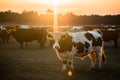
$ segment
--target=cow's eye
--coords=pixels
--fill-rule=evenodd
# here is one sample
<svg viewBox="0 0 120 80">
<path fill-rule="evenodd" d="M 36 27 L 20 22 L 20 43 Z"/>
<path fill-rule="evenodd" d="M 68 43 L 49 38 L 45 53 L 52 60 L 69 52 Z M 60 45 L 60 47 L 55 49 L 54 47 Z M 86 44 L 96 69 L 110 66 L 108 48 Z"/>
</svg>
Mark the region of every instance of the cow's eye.
<svg viewBox="0 0 120 80">
<path fill-rule="evenodd" d="M 47 36 L 48 39 L 53 40 L 53 36 L 49 34 Z"/>
</svg>

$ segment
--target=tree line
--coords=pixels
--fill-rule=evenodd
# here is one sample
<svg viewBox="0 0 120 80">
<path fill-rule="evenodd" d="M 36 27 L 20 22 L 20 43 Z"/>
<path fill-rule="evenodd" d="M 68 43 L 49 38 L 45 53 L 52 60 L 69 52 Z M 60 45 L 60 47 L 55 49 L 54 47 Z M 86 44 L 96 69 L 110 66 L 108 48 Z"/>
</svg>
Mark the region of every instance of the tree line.
<svg viewBox="0 0 120 80">
<path fill-rule="evenodd" d="M 72 13 L 67 13 L 63 15 L 64 14 L 58 13 L 58 25 L 97 25 L 101 24 L 110 25 L 120 25 L 120 14 L 116 15 L 103 15 L 105 16 L 97 15 L 76 15 L 71 12 Z M 38 23 L 42 25 L 53 25 L 54 13 L 54 11 L 50 9 L 49 8 L 46 12 L 46 14 L 39 14 L 35 11 L 27 11 L 25 9 L 22 13 L 12 12 L 11 10 L 5 11 L 1 11 L 0 14 L 0 22 L 9 22 L 24 23 Z"/>
</svg>

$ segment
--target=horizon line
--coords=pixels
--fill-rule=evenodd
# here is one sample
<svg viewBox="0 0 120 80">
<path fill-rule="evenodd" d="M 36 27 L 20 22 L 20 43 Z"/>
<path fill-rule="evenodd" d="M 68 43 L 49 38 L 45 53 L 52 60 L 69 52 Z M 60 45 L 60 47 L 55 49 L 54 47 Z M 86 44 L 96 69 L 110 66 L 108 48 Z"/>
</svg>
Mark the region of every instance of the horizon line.
<svg viewBox="0 0 120 80">
<path fill-rule="evenodd" d="M 72 11 L 68 12 L 64 12 L 66 13 L 58 12 L 58 14 L 60 14 L 65 15 L 71 13 L 74 15 L 79 16 L 89 16 L 96 15 L 100 16 L 113 15 L 120 15 L 120 13 L 113 14 L 107 13 L 109 14 L 105 13 L 107 14 L 93 14 L 95 13 L 87 14 L 76 14 Z M 31 10 L 27 10 L 15 11 L 9 9 L 7 10 L 0 10 L 0 12 L 5 12 L 10 11 L 14 13 L 17 13 L 22 14 L 23 12 L 24 11 L 29 12 L 34 11 L 32 12 L 37 12 L 38 15 L 45 14 L 47 14 L 47 10 L 48 10 L 47 8 L 46 11 L 41 12 L 43 11 Z M 51 10 L 54 12 L 54 10 L 53 9 L 49 9 Z"/>
</svg>

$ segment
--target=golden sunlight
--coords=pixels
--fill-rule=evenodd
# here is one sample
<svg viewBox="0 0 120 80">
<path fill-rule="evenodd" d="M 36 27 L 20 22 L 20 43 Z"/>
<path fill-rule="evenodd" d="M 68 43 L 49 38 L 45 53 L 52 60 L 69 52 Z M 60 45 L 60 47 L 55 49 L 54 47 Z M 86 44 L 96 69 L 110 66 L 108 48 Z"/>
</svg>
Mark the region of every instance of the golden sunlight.
<svg viewBox="0 0 120 80">
<path fill-rule="evenodd" d="M 39 0 L 30 0 L 28 1 L 32 3 L 45 4 L 49 4 L 56 5 L 61 3 L 61 0 L 57 1 L 59 0 L 43 0 L 45 1 Z"/>
<path fill-rule="evenodd" d="M 54 24 L 53 28 L 54 26 L 54 31 L 57 32 L 57 26 L 58 28 L 57 20 L 58 19 L 57 16 L 58 18 L 57 14 L 58 14 L 57 10 L 58 0 L 54 0 L 53 4 L 54 6 L 54 23 L 52 24 Z"/>
<path fill-rule="evenodd" d="M 62 0 L 43 0 L 45 1 L 37 0 L 30 0 L 31 4 L 32 3 L 44 4 L 51 5 L 52 8 L 53 6 L 54 12 L 54 19 L 53 24 L 54 30 L 56 33 L 58 25 L 57 22 L 57 18 L 58 20 L 57 16 L 58 12 L 58 7 L 57 9 L 58 5 L 62 2 L 59 2 Z"/>
<path fill-rule="evenodd" d="M 57 5 L 58 6 L 58 10 L 57 8 L 58 12 L 59 12 L 64 14 L 68 12 L 72 12 L 77 15 L 85 15 L 98 14 L 102 15 L 111 14 L 119 14 L 120 12 L 120 0 L 23 0 L 25 1 L 21 0 L 0 0 L 0 10 L 2 11 L 11 10 L 17 12 L 22 12 L 23 10 L 34 11 L 38 11 L 39 13 L 42 12 L 43 9 L 43 12 L 47 9 L 49 8 L 50 9 L 52 8 L 53 10 L 53 5 Z"/>
<path fill-rule="evenodd" d="M 57 22 L 58 17 L 57 19 L 58 10 L 58 6 L 61 2 L 62 4 L 61 0 L 47 0 L 43 1 L 39 0 L 31 0 L 31 4 L 32 2 L 35 3 L 39 3 L 37 4 L 41 3 L 44 4 L 48 4 L 52 6 L 54 10 L 54 20 L 53 25 L 55 33 L 57 31 L 58 23 L 57 25 L 58 20 Z"/>
<path fill-rule="evenodd" d="M 52 2 L 54 5 L 58 5 L 59 4 L 58 0 L 55 0 Z"/>
</svg>

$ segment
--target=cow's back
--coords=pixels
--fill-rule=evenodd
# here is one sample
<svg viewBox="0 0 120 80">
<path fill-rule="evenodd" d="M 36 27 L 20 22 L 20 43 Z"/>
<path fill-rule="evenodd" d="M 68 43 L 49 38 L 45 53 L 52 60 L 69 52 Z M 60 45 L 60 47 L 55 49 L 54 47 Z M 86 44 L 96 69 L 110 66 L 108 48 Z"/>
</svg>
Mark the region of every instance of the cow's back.
<svg viewBox="0 0 120 80">
<path fill-rule="evenodd" d="M 103 33 L 103 37 L 104 41 L 107 41 L 105 42 L 112 40 L 117 40 L 119 36 L 119 32 L 120 34 L 119 30 L 111 31 L 105 30 L 101 30 Z"/>
</svg>

